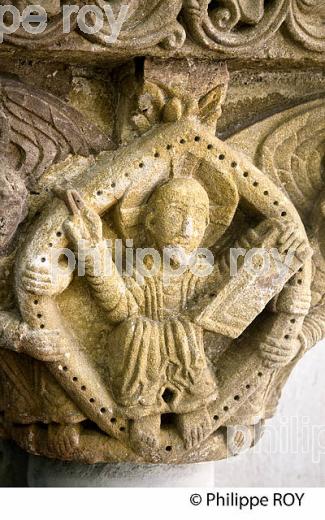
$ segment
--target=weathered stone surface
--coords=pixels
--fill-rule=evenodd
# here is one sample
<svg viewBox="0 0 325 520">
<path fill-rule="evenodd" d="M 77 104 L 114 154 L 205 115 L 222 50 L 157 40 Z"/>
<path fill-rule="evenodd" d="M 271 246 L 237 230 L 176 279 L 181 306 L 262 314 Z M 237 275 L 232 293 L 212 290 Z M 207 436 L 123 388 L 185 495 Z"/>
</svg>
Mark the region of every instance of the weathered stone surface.
<svg viewBox="0 0 325 520">
<path fill-rule="evenodd" d="M 325 13 L 322 0 L 309 1 L 305 0 L 274 0 L 267 2 L 260 0 L 253 2 L 245 0 L 226 0 L 219 2 L 204 0 L 162 1 L 138 0 L 131 3 L 117 0 L 113 3 L 102 0 L 92 0 L 87 2 L 76 1 L 61 2 L 61 12 L 58 2 L 40 2 L 48 14 L 48 25 L 42 33 L 31 35 L 22 28 L 11 34 L 4 34 L 5 45 L 0 46 L 0 55 L 28 56 L 26 50 L 33 50 L 33 57 L 40 59 L 52 58 L 65 62 L 87 63 L 87 54 L 92 53 L 92 61 L 103 62 L 109 60 L 146 55 L 166 57 L 187 57 L 240 59 L 248 56 L 254 61 L 266 61 L 270 58 L 276 62 L 289 65 L 302 59 L 306 59 L 316 64 L 322 64 L 325 45 L 324 24 Z M 85 4 L 93 7 L 103 14 L 103 26 L 91 34 L 81 30 L 77 15 L 78 10 Z M 105 7 L 112 6 L 115 20 L 125 5 L 129 8 L 121 18 L 123 22 L 117 38 L 111 40 L 112 30 L 105 15 Z M 63 24 L 62 7 L 67 4 L 76 6 L 77 11 L 71 15 L 69 32 L 63 35 Z M 0 4 L 16 6 L 22 12 L 31 2 L 4 0 Z M 94 14 L 88 14 L 84 20 L 90 28 L 95 23 Z"/>
<path fill-rule="evenodd" d="M 294 54 L 293 64 L 301 62 L 307 54 L 312 65 L 323 61 L 322 8 L 303 1 L 246 2 L 238 0 L 217 5 L 201 1 L 133 3 L 127 23 L 115 44 L 107 45 L 108 28 L 88 39 L 76 30 L 65 38 L 59 51 L 56 38 L 62 22 L 56 3 L 51 2 L 51 26 L 41 39 L 19 33 L 8 36 L 0 52 L 59 59 L 80 65 L 48 65 L 38 74 L 35 62 L 13 62 L 15 77 L 1 76 L 0 293 L 0 406 L 3 434 L 31 453 L 66 461 L 177 464 L 221 459 L 239 453 L 248 432 L 251 446 L 262 436 L 264 421 L 275 413 L 281 390 L 297 361 L 325 335 L 323 235 L 324 82 L 322 74 L 290 69 L 284 73 L 281 67 Z M 270 49 L 283 38 L 287 46 L 271 61 Z M 98 57 L 109 60 L 107 70 L 96 68 Z M 134 55 L 156 56 L 119 63 Z M 258 69 L 266 58 L 273 70 Z M 160 17 L 166 17 L 166 25 L 158 30 Z M 5 60 L 2 73 L 9 73 Z"/>
</svg>

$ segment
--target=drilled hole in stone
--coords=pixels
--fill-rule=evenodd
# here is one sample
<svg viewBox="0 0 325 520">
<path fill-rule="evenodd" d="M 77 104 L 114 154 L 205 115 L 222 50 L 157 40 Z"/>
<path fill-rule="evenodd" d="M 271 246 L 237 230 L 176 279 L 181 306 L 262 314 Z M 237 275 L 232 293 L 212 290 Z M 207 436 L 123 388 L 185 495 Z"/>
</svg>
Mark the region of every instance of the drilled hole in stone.
<svg viewBox="0 0 325 520">
<path fill-rule="evenodd" d="M 254 187 L 257 187 L 258 186 L 258 182 L 256 181 L 254 181 L 253 184 Z"/>
<path fill-rule="evenodd" d="M 281 213 L 282 218 L 283 217 L 287 215 L 288 214 L 284 211 L 282 212 Z"/>
<path fill-rule="evenodd" d="M 161 428 L 165 428 L 171 426 L 171 425 L 176 426 L 177 418 L 176 414 L 172 413 L 165 413 L 161 415 Z"/>
<path fill-rule="evenodd" d="M 210 150 L 214 147 L 213 146 L 212 144 L 208 144 L 207 147 L 208 150 Z"/>
<path fill-rule="evenodd" d="M 262 372 L 258 372 L 258 377 L 262 377 L 263 375 L 263 373 Z"/>
<path fill-rule="evenodd" d="M 239 395 L 235 395 L 234 398 L 234 400 L 239 401 L 240 400 L 240 396 Z"/>
<path fill-rule="evenodd" d="M 82 385 L 81 388 L 82 391 L 86 391 L 86 386 L 84 385 Z"/>
<path fill-rule="evenodd" d="M 296 323 L 296 320 L 294 318 L 289 321 L 293 324 Z"/>
<path fill-rule="evenodd" d="M 195 142 L 199 142 L 200 140 L 200 136 L 195 136 L 194 140 Z"/>
<path fill-rule="evenodd" d="M 243 175 L 246 179 L 247 178 L 249 174 L 247 173 L 249 172 L 244 172 Z"/>
<path fill-rule="evenodd" d="M 139 165 L 140 168 L 143 168 L 144 167 L 144 163 L 142 162 L 140 162 Z"/>
<path fill-rule="evenodd" d="M 228 406 L 224 406 L 223 410 L 225 411 L 225 412 L 229 410 L 229 407 Z"/>
<path fill-rule="evenodd" d="M 111 418 L 110 422 L 113 424 L 115 424 L 117 422 L 116 418 L 112 417 L 114 418 Z"/>
<path fill-rule="evenodd" d="M 154 156 L 155 158 L 159 158 L 160 156 L 159 152 L 155 152 Z"/>
<path fill-rule="evenodd" d="M 297 281 L 298 285 L 301 285 L 302 284 L 302 280 L 300 279 Z"/>
<path fill-rule="evenodd" d="M 63 372 L 64 370 L 65 372 L 68 371 L 68 367 L 66 366 L 64 366 L 63 368 Z"/>
<path fill-rule="evenodd" d="M 40 326 L 41 329 L 44 329 L 45 327 L 44 323 L 43 325 L 42 323 Z"/>
<path fill-rule="evenodd" d="M 185 139 L 181 138 L 183 139 L 180 139 L 180 143 L 183 144 L 185 144 L 186 140 L 185 142 Z"/>
<path fill-rule="evenodd" d="M 102 190 L 98 190 L 97 192 L 97 196 L 101 196 L 103 193 L 103 191 Z"/>
<path fill-rule="evenodd" d="M 44 257 L 42 257 L 41 260 L 42 263 L 46 262 L 46 258 Z"/>
<path fill-rule="evenodd" d="M 126 430 L 126 428 L 125 427 L 121 427 L 119 428 L 120 432 L 125 432 Z"/>
<path fill-rule="evenodd" d="M 220 420 L 219 419 L 219 416 L 218 415 L 214 415 L 213 419 L 216 421 Z"/>
<path fill-rule="evenodd" d="M 56 234 L 57 237 L 61 237 L 62 236 L 62 232 L 60 231 L 59 230 Z"/>
<path fill-rule="evenodd" d="M 172 451 L 172 446 L 168 445 L 169 446 L 166 446 L 165 450 L 168 452 Z"/>
<path fill-rule="evenodd" d="M 250 389 L 251 388 L 250 384 L 247 384 L 246 387 L 246 389 Z"/>
<path fill-rule="evenodd" d="M 115 188 L 116 187 L 116 183 L 114 182 L 112 182 L 111 185 L 112 188 Z"/>
<path fill-rule="evenodd" d="M 220 154 L 219 156 L 219 160 L 224 160 L 225 159 L 225 155 L 224 154 Z"/>
<path fill-rule="evenodd" d="M 37 316 L 38 318 L 42 318 L 42 314 L 40 313 L 38 313 Z"/>
<path fill-rule="evenodd" d="M 78 378 L 77 377 L 73 377 L 73 381 L 76 382 L 78 381 Z"/>
<path fill-rule="evenodd" d="M 266 190 L 263 192 L 265 196 L 268 196 L 269 192 Z"/>
<path fill-rule="evenodd" d="M 237 164 L 234 160 L 231 164 L 231 167 L 236 168 L 237 166 Z"/>
<path fill-rule="evenodd" d="M 162 399 L 167 403 L 171 402 L 174 396 L 174 392 L 168 388 L 166 388 L 163 393 L 162 395 Z"/>
<path fill-rule="evenodd" d="M 38 305 L 39 301 L 38 300 L 34 300 L 34 305 Z"/>
<path fill-rule="evenodd" d="M 171 144 L 167 144 L 166 149 L 169 150 L 173 147 L 172 146 Z"/>
<path fill-rule="evenodd" d="M 274 201 L 273 203 L 276 207 L 277 205 L 278 207 L 279 203 L 278 201 Z"/>
<path fill-rule="evenodd" d="M 90 403 L 94 403 L 95 401 L 95 399 L 93 398 L 91 398 L 89 399 Z"/>
<path fill-rule="evenodd" d="M 106 408 L 102 407 L 100 410 L 100 411 L 102 414 L 106 413 Z"/>
<path fill-rule="evenodd" d="M 283 337 L 287 340 L 291 339 L 289 338 L 291 337 L 287 334 Z"/>
</svg>

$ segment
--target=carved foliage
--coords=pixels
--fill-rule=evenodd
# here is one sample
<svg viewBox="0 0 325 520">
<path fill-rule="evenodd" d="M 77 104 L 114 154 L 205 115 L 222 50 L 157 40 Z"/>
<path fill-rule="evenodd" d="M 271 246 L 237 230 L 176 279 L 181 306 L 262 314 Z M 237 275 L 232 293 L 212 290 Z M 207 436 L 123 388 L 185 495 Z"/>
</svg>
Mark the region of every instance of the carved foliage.
<svg viewBox="0 0 325 520">
<path fill-rule="evenodd" d="M 284 22 L 287 29 L 287 34 L 304 47 L 313 51 L 321 52 L 325 49 L 324 8 L 322 0 L 272 0 L 268 2 L 261 0 L 254 2 L 247 0 L 166 0 L 139 0 L 128 3 L 128 11 L 116 40 L 110 40 L 111 28 L 104 14 L 105 23 L 100 31 L 93 34 L 78 31 L 82 37 L 112 50 L 113 53 L 125 53 L 136 54 L 143 50 L 159 45 L 167 49 L 177 49 L 182 47 L 186 36 L 184 26 L 177 20 L 180 14 L 189 37 L 201 46 L 220 53 L 239 55 L 243 53 L 254 52 L 256 45 L 261 46 L 275 34 Z M 29 48 L 45 47 L 61 40 L 63 35 L 62 16 L 56 2 L 52 2 L 56 5 L 49 10 L 49 24 L 42 34 L 29 34 L 21 28 L 13 34 L 4 34 L 5 42 Z M 60 3 L 74 3 L 81 7 L 85 4 L 91 4 L 104 13 L 105 6 L 113 7 L 114 18 L 117 18 L 121 8 L 126 3 L 121 0 L 110 2 L 103 0 L 90 0 L 86 2 L 76 1 Z M 23 9 L 29 2 L 23 1 L 5 1 L 0 4 L 11 4 Z M 71 31 L 77 29 L 75 13 L 71 17 Z M 94 15 L 89 14 L 87 22 L 90 27 L 94 24 Z"/>
</svg>

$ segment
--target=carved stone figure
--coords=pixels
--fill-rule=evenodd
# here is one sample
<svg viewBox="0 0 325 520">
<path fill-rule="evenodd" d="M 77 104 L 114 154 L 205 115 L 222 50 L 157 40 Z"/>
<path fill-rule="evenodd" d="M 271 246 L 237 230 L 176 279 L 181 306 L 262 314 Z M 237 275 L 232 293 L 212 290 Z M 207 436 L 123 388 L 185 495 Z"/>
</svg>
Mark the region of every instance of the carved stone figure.
<svg viewBox="0 0 325 520">
<path fill-rule="evenodd" d="M 215 137 L 215 127 L 225 98 L 226 75 L 214 71 L 206 92 L 190 85 L 188 90 L 161 82 L 160 71 L 144 69 L 144 80 L 132 89 L 120 87 L 119 118 L 115 135 L 122 145 L 113 151 L 109 139 L 75 110 L 54 97 L 13 80 L 3 80 L 3 111 L 5 180 L 0 272 L 0 374 L 2 431 L 31 453 L 82 462 L 128 461 L 170 463 L 219 459 L 235 453 L 243 443 L 243 429 L 250 434 L 250 445 L 258 441 L 265 420 L 274 413 L 282 386 L 304 352 L 323 337 L 323 253 L 322 248 L 323 182 L 321 172 L 323 155 L 322 100 L 312 101 L 268 117 L 240 131 L 225 142 Z M 247 3 L 233 2 L 237 19 L 254 25 L 263 15 L 262 2 L 253 11 Z M 28 197 L 28 189 L 36 193 L 45 186 L 45 196 L 35 207 Z M 18 202 L 10 208 L 15 193 Z"/>
</svg>

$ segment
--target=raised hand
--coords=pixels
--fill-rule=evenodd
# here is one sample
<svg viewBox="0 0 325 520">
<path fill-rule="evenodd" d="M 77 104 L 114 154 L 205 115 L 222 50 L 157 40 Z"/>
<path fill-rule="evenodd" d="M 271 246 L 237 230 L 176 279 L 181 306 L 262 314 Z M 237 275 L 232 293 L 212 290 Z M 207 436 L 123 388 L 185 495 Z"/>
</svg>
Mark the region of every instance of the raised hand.
<svg viewBox="0 0 325 520">
<path fill-rule="evenodd" d="M 277 244 L 279 253 L 284 254 L 291 249 L 294 253 L 295 257 L 301 262 L 303 262 L 309 258 L 312 254 L 312 250 L 308 243 L 307 239 L 301 238 L 298 227 L 292 223 L 287 223 L 284 228 L 281 234 Z"/>
<path fill-rule="evenodd" d="M 21 277 L 21 281 L 24 289 L 29 292 L 36 295 L 51 297 L 59 294 L 65 290 L 71 282 L 72 276 L 71 271 L 67 270 L 60 270 L 60 272 L 55 272 L 54 266 L 51 267 L 47 264 L 40 264 L 36 263 L 28 263 Z"/>
<path fill-rule="evenodd" d="M 291 339 L 293 340 L 286 340 L 282 341 L 278 339 L 270 338 L 263 342 L 259 346 L 260 352 L 261 358 L 262 356 L 264 366 L 271 369 L 278 369 L 283 367 L 290 363 L 295 356 L 299 348 L 300 344 L 299 340 Z"/>
<path fill-rule="evenodd" d="M 52 362 L 65 359 L 67 352 L 65 342 L 63 338 L 58 330 L 39 329 L 35 330 L 30 327 L 26 322 L 21 322 L 15 314 L 7 312 L 0 312 L 0 347 L 19 353 L 25 354 L 42 361 Z"/>
<path fill-rule="evenodd" d="M 59 332 L 58 330 L 49 330 L 45 329 L 41 330 L 33 330 L 25 323 L 21 325 L 19 352 L 26 354 L 38 360 L 46 362 L 52 362 L 64 360 L 66 356 L 67 352 Z"/>
<path fill-rule="evenodd" d="M 71 212 L 71 216 L 64 222 L 64 230 L 72 245 L 75 251 L 82 249 L 86 249 L 95 246 L 102 241 L 103 237 L 102 228 L 102 222 L 98 214 L 86 205 L 79 193 L 75 190 L 69 190 L 67 193 L 68 206 Z"/>
</svg>

